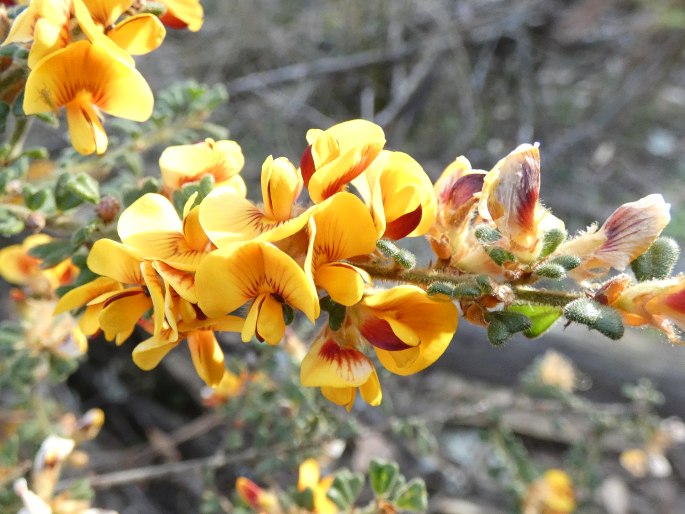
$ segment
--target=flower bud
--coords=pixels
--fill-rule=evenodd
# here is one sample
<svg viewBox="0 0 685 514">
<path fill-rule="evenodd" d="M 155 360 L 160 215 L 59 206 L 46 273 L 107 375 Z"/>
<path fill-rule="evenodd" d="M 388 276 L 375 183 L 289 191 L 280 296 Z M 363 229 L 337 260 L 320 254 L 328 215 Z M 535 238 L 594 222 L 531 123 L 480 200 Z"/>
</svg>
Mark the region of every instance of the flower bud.
<svg viewBox="0 0 685 514">
<path fill-rule="evenodd" d="M 670 238 L 666 237 L 659 237 L 643 255 L 637 257 L 630 265 L 638 281 L 642 281 L 667 278 L 672 272 L 676 264 L 680 254 L 680 248 L 677 242 Z"/>
</svg>

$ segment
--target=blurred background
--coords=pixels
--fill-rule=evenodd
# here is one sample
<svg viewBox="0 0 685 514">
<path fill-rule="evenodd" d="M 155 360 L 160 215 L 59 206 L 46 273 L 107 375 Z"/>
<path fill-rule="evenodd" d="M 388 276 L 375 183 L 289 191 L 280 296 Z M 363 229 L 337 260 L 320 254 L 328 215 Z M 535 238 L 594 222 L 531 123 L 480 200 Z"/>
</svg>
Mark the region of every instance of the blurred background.
<svg viewBox="0 0 685 514">
<path fill-rule="evenodd" d="M 570 234 L 606 218 L 618 205 L 660 192 L 672 206 L 672 221 L 665 234 L 685 243 L 685 6 L 679 0 L 317 0 L 204 0 L 206 23 L 198 34 L 171 31 L 160 50 L 137 61 L 155 91 L 183 78 L 226 86 L 231 98 L 211 119 L 228 129 L 245 153 L 249 196 L 257 199 L 260 165 L 269 154 L 299 162 L 307 130 L 361 116 L 383 126 L 390 149 L 411 153 L 434 179 L 459 154 L 468 157 L 474 167 L 487 170 L 521 142 L 541 142 L 543 203 L 565 221 Z M 685 416 L 685 349 L 668 346 L 656 333 L 635 330 L 617 343 L 578 327 L 558 327 L 540 340 L 514 339 L 503 348 L 491 348 L 483 330 L 461 323 L 451 348 L 432 369 L 411 378 L 383 377 L 384 407 L 374 410 L 360 406 L 347 416 L 341 409 L 311 410 L 329 413 L 334 430 L 350 430 L 342 457 L 344 464 L 362 468 L 371 456 L 389 456 L 402 462 L 405 475 L 426 477 L 434 512 L 470 514 L 516 512 L 517 504 L 507 492 L 512 484 L 491 474 L 490 450 L 484 447 L 484 428 L 511 433 L 542 467 L 585 466 L 589 478 L 578 487 L 585 502 L 578 512 L 685 513 L 685 449 L 681 443 L 668 446 L 669 472 L 660 476 L 628 472 L 619 462 L 621 451 L 648 440 L 640 426 L 650 416 Z M 255 432 L 228 444 L 226 426 L 202 404 L 199 382 L 183 349 L 175 351 L 153 372 L 141 374 L 128 359 L 133 343 L 120 348 L 92 343 L 89 359 L 69 380 L 74 403 L 104 408 L 108 420 L 99 450 L 94 451 L 94 472 L 120 469 L 127 458 L 140 465 L 208 457 L 222 444 L 240 454 L 261 436 Z M 276 451 L 271 466 L 256 467 L 254 455 L 208 476 L 200 465 L 184 473 L 119 484 L 111 477 L 96 484 L 102 504 L 127 513 L 195 512 L 200 499 L 228 494 L 238 473 L 276 482 L 289 461 Z M 571 367 L 572 401 L 562 394 L 532 400 L 526 388 L 548 349 L 556 349 L 576 365 Z M 227 411 L 235 433 L 251 425 L 288 439 L 287 429 L 274 426 L 272 417 L 286 415 L 297 392 L 281 389 L 282 398 L 268 388 L 268 398 L 256 396 L 240 406 L 261 413 L 246 421 L 239 410 Z M 229 359 L 256 370 L 267 360 L 274 377 L 288 373 L 283 358 L 225 340 Z M 626 433 L 596 420 L 613 417 L 631 424 Z M 151 152 L 150 174 L 156 174 L 156 152 Z"/>
</svg>

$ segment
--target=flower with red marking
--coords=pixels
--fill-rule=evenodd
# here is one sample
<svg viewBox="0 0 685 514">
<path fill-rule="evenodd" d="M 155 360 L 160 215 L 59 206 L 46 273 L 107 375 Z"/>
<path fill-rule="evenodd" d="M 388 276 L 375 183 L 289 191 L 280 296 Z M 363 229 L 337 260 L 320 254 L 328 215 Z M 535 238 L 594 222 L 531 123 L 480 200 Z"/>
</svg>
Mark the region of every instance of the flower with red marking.
<svg viewBox="0 0 685 514">
<path fill-rule="evenodd" d="M 366 204 L 370 207 L 379 237 L 395 240 L 423 235 L 428 231 L 435 221 L 437 202 L 432 183 L 420 164 L 407 154 L 400 152 L 393 152 L 384 150 L 352 183 L 359 191 Z"/>
<path fill-rule="evenodd" d="M 174 29 L 187 29 L 193 32 L 199 31 L 203 24 L 204 18 L 204 10 L 199 0 L 160 0 L 158 1 L 166 7 L 166 11 L 160 18 L 163 23 L 167 26 Z"/>
<path fill-rule="evenodd" d="M 300 165 L 300 171 L 311 198 L 315 203 L 319 203 L 339 192 L 343 191 L 350 182 L 359 175 L 376 159 L 386 142 L 383 130 L 377 125 L 371 122 L 358 119 L 340 123 L 326 130 L 314 129 L 309 130 L 306 137 L 309 145 L 303 154 Z"/>
<path fill-rule="evenodd" d="M 301 310 L 312 323 L 319 313 L 318 295 L 310 276 L 289 256 L 270 243 L 260 242 L 252 242 L 219 249 L 206 256 L 198 268 L 195 279 L 199 307 L 206 316 L 217 318 L 231 313 L 246 304 L 250 304 L 242 331 L 243 342 L 249 342 L 254 336 L 271 344 L 278 344 L 285 334 L 284 308 L 290 307 Z"/>
<path fill-rule="evenodd" d="M 373 406 L 380 405 L 382 398 L 382 394 L 379 380 L 374 366 L 368 357 L 357 348 L 360 343 L 359 339 L 353 331 L 342 330 L 333 332 L 327 326 L 317 337 L 303 360 L 301 364 L 300 379 L 303 386 L 312 387 L 320 387 L 322 393 L 329 401 L 345 407 L 349 412 L 354 404 L 357 388 L 365 402 Z"/>
<path fill-rule="evenodd" d="M 302 188 L 302 182 L 294 166 L 285 158 L 274 159 L 270 156 L 265 161 L 262 167 L 261 182 L 262 194 L 264 203 L 262 207 L 256 206 L 242 195 L 236 193 L 233 187 L 216 187 L 202 202 L 200 208 L 200 223 L 212 241 L 219 247 L 239 242 L 252 241 L 279 241 L 288 237 L 303 229 L 309 219 L 310 211 L 300 212 L 295 203 Z"/>
<path fill-rule="evenodd" d="M 574 255 L 581 258 L 582 264 L 569 274 L 578 281 L 607 273 L 612 268 L 623 271 L 630 262 L 647 251 L 670 221 L 670 206 L 660 194 L 651 194 L 637 201 L 624 204 L 614 211 L 599 229 L 595 226 L 590 227 L 587 231 L 564 243 L 559 247 L 554 255 Z"/>
<path fill-rule="evenodd" d="M 260 514 L 281 514 L 282 512 L 277 497 L 272 493 L 259 487 L 256 483 L 244 477 L 239 477 L 236 482 L 236 489 L 240 497 L 256 512 Z"/>
</svg>

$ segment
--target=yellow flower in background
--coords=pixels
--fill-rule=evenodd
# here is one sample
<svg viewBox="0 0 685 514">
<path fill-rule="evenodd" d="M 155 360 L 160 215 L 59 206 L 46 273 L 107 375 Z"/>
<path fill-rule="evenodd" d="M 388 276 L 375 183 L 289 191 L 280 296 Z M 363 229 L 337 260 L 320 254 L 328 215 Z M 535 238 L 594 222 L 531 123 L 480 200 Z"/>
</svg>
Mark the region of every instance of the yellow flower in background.
<svg viewBox="0 0 685 514">
<path fill-rule="evenodd" d="M 306 138 L 309 145 L 303 154 L 300 166 L 301 176 L 313 202 L 318 203 L 345 189 L 348 184 L 368 167 L 379 154 L 386 142 L 384 133 L 381 127 L 369 121 L 358 119 L 339 123 L 326 130 L 312 129 L 307 132 Z"/>
<path fill-rule="evenodd" d="M 165 38 L 166 30 L 157 16 L 149 13 L 144 13 L 130 16 L 119 22 L 120 17 L 134 4 L 133 0 L 80 0 L 85 4 L 97 29 L 103 33 L 126 52 L 133 55 L 142 55 L 150 52 L 158 48 Z M 84 31 L 89 32 L 80 19 Z M 76 11 L 78 17 L 80 11 Z"/>
<path fill-rule="evenodd" d="M 295 201 L 302 190 L 302 181 L 292 163 L 284 157 L 274 159 L 270 155 L 262 165 L 261 182 L 263 206 L 259 207 L 235 191 L 233 187 L 226 186 L 215 188 L 200 204 L 200 223 L 214 244 L 220 247 L 237 242 L 256 241 L 276 242 L 291 236 L 304 228 L 309 219 L 310 211 L 297 212 Z"/>
<path fill-rule="evenodd" d="M 437 199 L 430 179 L 419 163 L 406 153 L 388 151 L 384 150 L 352 183 L 360 193 L 366 204 L 370 207 L 379 237 L 395 240 L 423 235 L 429 230 L 434 223 L 436 215 Z"/>
<path fill-rule="evenodd" d="M 311 511 L 316 514 L 336 514 L 338 510 L 337 506 L 326 496 L 334 480 L 335 476 L 320 477 L 320 473 L 319 466 L 316 460 L 310 458 L 301 463 L 299 468 L 298 485 L 298 490 L 303 491 L 309 488 L 312 492 L 314 509 Z"/>
<path fill-rule="evenodd" d="M 241 498 L 256 512 L 260 514 L 282 514 L 282 510 L 277 499 L 276 495 L 269 491 L 265 490 L 252 481 L 244 477 L 239 477 L 236 482 L 236 490 Z"/>
<path fill-rule="evenodd" d="M 27 294 L 48 297 L 52 297 L 56 288 L 72 281 L 78 273 L 78 268 L 68 259 L 51 268 L 42 269 L 40 260 L 30 255 L 29 251 L 34 247 L 52 242 L 52 238 L 44 233 L 27 236 L 21 244 L 7 246 L 0 250 L 0 276 L 9 283 L 24 287 Z"/>
<path fill-rule="evenodd" d="M 23 336 L 25 344 L 36 352 L 47 351 L 63 359 L 77 358 L 85 353 L 88 347 L 86 336 L 80 328 L 76 320 L 68 313 L 53 315 L 55 300 L 48 300 L 28 299 L 22 311 L 22 323 L 25 328 Z"/>
<path fill-rule="evenodd" d="M 554 255 L 574 255 L 581 258 L 582 262 L 579 267 L 571 271 L 570 275 L 577 280 L 582 280 L 606 273 L 612 268 L 622 271 L 636 258 L 648 250 L 670 221 L 670 206 L 660 194 L 651 194 L 637 201 L 624 204 L 614 211 L 600 228 L 592 225 L 587 231 L 561 244 Z"/>
<path fill-rule="evenodd" d="M 458 312 L 454 303 L 429 296 L 424 290 L 412 285 L 401 285 L 382 291 L 365 295 L 361 302 L 352 308 L 348 314 L 351 324 L 355 325 L 362 337 L 372 345 L 382 365 L 391 372 L 401 375 L 408 375 L 416 373 L 433 364 L 446 350 L 457 328 L 458 320 Z"/>
<path fill-rule="evenodd" d="M 348 306 L 354 305 L 361 299 L 366 284 L 371 282 L 367 273 L 344 260 L 371 253 L 375 250 L 377 239 L 373 222 L 368 210 L 360 200 L 350 193 L 338 193 L 320 205 L 314 210 L 310 224 L 311 264 L 315 284 L 325 289 L 335 302 Z"/>
<path fill-rule="evenodd" d="M 549 469 L 537 480 L 530 485 L 523 500 L 522 511 L 523 514 L 570 514 L 576 511 L 576 504 L 572 480 L 567 473 L 559 469 Z"/>
<path fill-rule="evenodd" d="M 168 10 L 162 15 L 161 20 L 164 24 L 172 28 L 179 29 L 186 28 L 193 32 L 199 31 L 203 24 L 204 18 L 204 13 L 203 8 L 199 0 L 159 0 Z"/>
<path fill-rule="evenodd" d="M 236 194 L 244 197 L 246 193 L 245 182 L 239 174 L 243 167 L 245 160 L 240 146 L 234 141 L 227 140 L 215 141 L 207 138 L 204 142 L 193 144 L 167 147 L 160 156 L 159 163 L 165 193 L 169 195 L 176 190 L 180 190 L 184 184 L 200 181 L 205 175 L 212 175 L 215 187 L 224 186 L 232 188 Z"/>
<path fill-rule="evenodd" d="M 70 135 L 74 148 L 81 154 L 102 153 L 107 149 L 107 136 L 101 122 L 99 111 L 135 121 L 145 121 L 151 116 L 153 105 L 153 95 L 146 81 L 135 68 L 117 59 L 98 46 L 86 41 L 81 41 L 53 53 L 41 61 L 28 77 L 24 101 L 24 110 L 27 115 L 50 112 L 65 106 Z"/>
<path fill-rule="evenodd" d="M 317 292 L 311 280 L 292 258 L 271 244 L 260 242 L 252 242 L 216 250 L 204 258 L 196 273 L 195 282 L 200 310 L 209 317 L 219 317 L 229 314 L 246 304 L 250 305 L 242 332 L 242 340 L 248 343 L 255 335 L 270 344 L 278 344 L 285 334 L 284 305 L 300 310 L 312 322 L 319 316 L 319 306 Z"/>
<path fill-rule="evenodd" d="M 356 334 L 342 330 L 333 332 L 327 326 L 317 337 L 301 363 L 300 375 L 301 385 L 308 387 L 320 387 L 323 395 L 330 401 L 346 408 L 349 412 L 354 404 L 357 388 L 364 401 L 373 406 L 380 405 L 382 398 L 382 391 L 376 370 L 371 360 L 358 349 L 360 342 Z"/>
<path fill-rule="evenodd" d="M 532 262 L 537 258 L 544 233 L 553 229 L 564 229 L 564 223 L 553 215 L 539 202 L 540 176 L 540 159 L 538 145 L 523 144 L 499 161 L 485 177 L 482 193 L 479 204 L 479 213 L 484 220 L 492 222 L 502 235 L 504 240 L 501 244 L 515 255 L 523 262 Z"/>
</svg>

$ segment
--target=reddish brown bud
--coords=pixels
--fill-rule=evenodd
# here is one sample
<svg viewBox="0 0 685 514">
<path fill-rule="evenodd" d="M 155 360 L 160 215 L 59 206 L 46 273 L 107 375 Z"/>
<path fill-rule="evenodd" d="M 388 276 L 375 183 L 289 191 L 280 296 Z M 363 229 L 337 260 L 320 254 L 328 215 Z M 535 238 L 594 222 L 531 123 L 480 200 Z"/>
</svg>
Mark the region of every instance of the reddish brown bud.
<svg viewBox="0 0 685 514">
<path fill-rule="evenodd" d="M 100 201 L 96 207 L 96 213 L 106 224 L 116 219 L 121 207 L 120 202 L 115 198 L 111 196 L 107 195 L 107 196 L 102 197 Z"/>
</svg>

